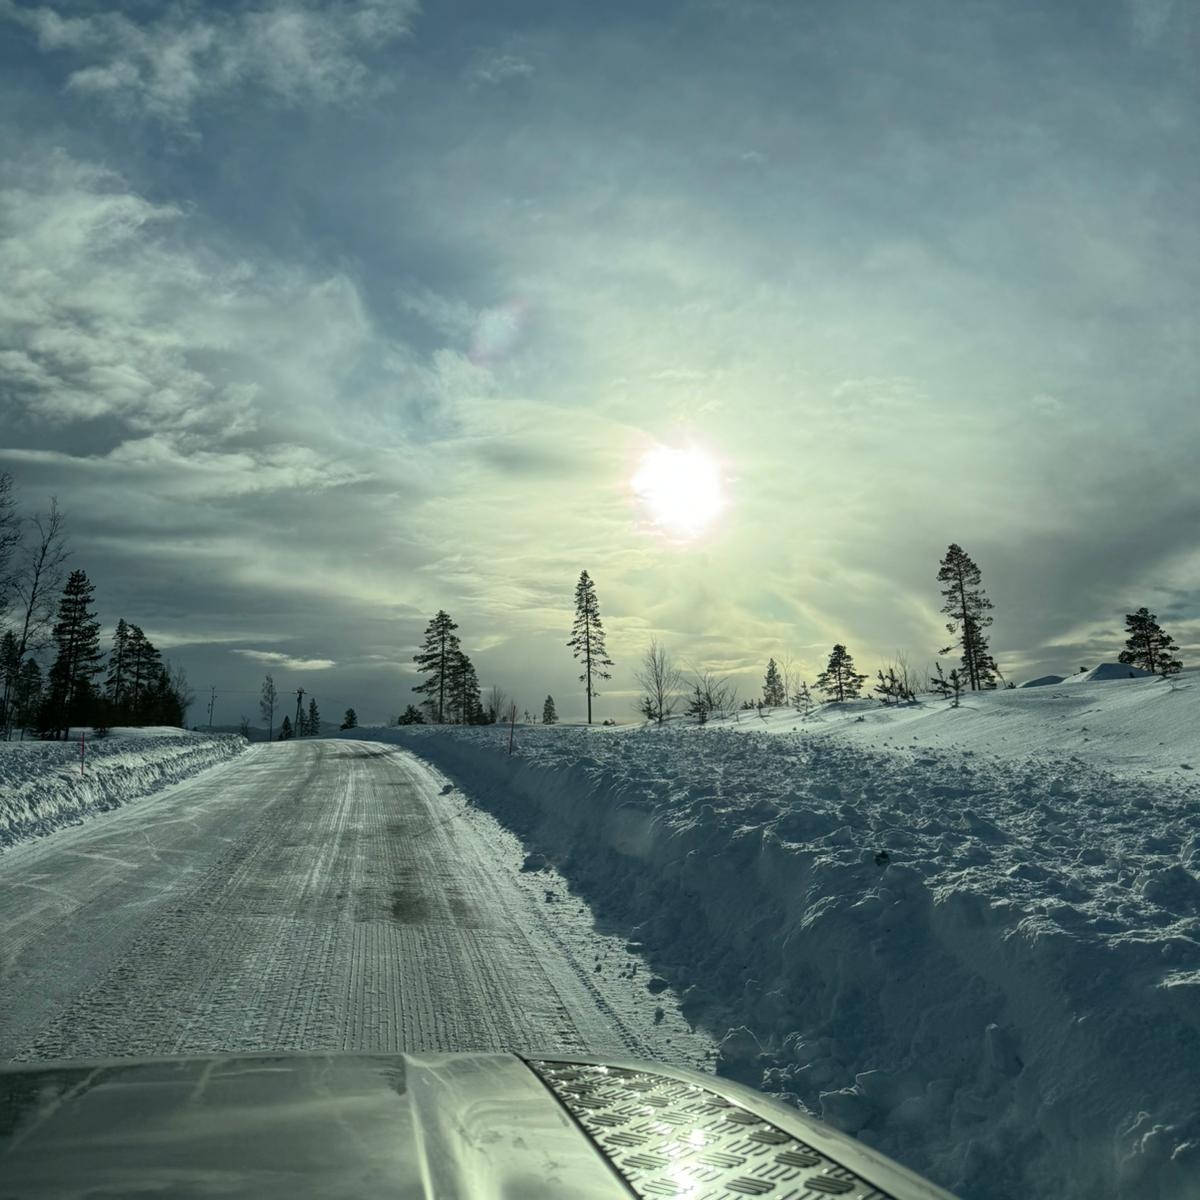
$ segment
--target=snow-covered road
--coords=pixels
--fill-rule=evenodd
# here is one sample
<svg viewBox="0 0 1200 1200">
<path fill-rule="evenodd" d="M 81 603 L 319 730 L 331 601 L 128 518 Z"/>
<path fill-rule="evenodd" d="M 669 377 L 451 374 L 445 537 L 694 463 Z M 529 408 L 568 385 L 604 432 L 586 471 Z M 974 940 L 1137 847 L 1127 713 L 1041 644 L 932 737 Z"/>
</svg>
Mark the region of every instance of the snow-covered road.
<svg viewBox="0 0 1200 1200">
<path fill-rule="evenodd" d="M 516 840 L 408 751 L 367 742 L 301 741 L 263 746 L 152 797 L 0 856 L 0 1061 L 259 1049 L 485 1050 L 609 1052 L 697 1065 L 711 1050 L 702 1034 L 690 1034 L 669 995 L 651 996 L 644 967 L 619 938 L 594 931 L 590 914 L 553 873 L 521 872 L 522 851 Z"/>
</svg>

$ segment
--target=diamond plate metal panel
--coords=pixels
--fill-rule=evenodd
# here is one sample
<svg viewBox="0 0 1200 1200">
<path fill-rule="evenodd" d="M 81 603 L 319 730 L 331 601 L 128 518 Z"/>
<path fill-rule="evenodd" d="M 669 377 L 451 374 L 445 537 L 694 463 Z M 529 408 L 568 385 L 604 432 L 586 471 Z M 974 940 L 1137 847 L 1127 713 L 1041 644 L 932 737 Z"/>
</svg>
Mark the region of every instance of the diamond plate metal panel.
<svg viewBox="0 0 1200 1200">
<path fill-rule="evenodd" d="M 527 1062 L 584 1129 L 637 1196 L 652 1200 L 741 1200 L 745 1197 L 768 1197 L 772 1200 L 823 1200 L 832 1196 L 848 1200 L 896 1200 L 811 1146 L 751 1111 L 700 1085 L 620 1067 L 539 1060 Z"/>
</svg>

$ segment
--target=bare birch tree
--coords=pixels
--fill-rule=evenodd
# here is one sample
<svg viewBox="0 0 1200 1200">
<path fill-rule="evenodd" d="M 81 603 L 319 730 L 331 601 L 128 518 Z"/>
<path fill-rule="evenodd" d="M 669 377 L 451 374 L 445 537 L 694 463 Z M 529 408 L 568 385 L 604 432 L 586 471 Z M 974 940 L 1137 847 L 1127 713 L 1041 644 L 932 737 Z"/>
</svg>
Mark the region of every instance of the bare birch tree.
<svg viewBox="0 0 1200 1200">
<path fill-rule="evenodd" d="M 646 692 L 639 703 L 639 711 L 645 716 L 661 725 L 674 710 L 683 679 L 682 673 L 674 664 L 667 650 L 656 639 L 652 639 L 643 655 L 641 668 L 635 671 L 635 678 Z"/>
<path fill-rule="evenodd" d="M 68 553 L 66 547 L 65 516 L 58 507 L 56 499 L 51 498 L 48 510 L 35 516 L 31 522 L 37 535 L 27 545 L 13 575 L 12 591 L 16 601 L 17 661 L 23 662 L 27 654 L 43 648 L 48 642 L 55 611 L 55 598 L 62 584 L 63 570 Z M 6 741 L 11 737 L 12 723 L 9 688 L 6 683 L 3 710 L 7 715 L 3 732 Z"/>
</svg>

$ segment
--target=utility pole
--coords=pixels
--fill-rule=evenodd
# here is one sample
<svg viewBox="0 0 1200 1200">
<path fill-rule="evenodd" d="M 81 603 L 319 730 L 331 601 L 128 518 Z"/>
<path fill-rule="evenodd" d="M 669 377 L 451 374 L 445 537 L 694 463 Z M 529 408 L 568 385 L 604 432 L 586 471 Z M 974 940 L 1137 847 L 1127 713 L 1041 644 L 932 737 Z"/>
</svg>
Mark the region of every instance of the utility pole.
<svg viewBox="0 0 1200 1200">
<path fill-rule="evenodd" d="M 211 734 L 213 723 L 213 716 L 215 701 L 215 696 L 216 692 L 215 685 L 211 685 L 210 692 L 210 702 L 208 708 L 208 716 L 209 714 L 208 727 Z"/>
<path fill-rule="evenodd" d="M 305 693 L 303 688 L 297 688 L 297 703 L 295 729 L 293 736 L 299 737 L 302 726 L 303 715 L 302 712 L 302 698 Z"/>
</svg>

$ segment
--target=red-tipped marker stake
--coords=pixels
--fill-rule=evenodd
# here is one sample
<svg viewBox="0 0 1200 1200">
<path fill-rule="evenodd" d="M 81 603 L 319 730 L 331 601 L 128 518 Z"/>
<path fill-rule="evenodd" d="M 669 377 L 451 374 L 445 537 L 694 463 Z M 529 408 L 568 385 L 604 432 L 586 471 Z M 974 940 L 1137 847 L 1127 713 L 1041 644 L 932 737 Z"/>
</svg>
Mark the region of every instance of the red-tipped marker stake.
<svg viewBox="0 0 1200 1200">
<path fill-rule="evenodd" d="M 513 750 L 513 735 L 515 724 L 515 702 L 511 705 L 510 716 L 510 735 L 508 752 L 511 757 Z"/>
</svg>

